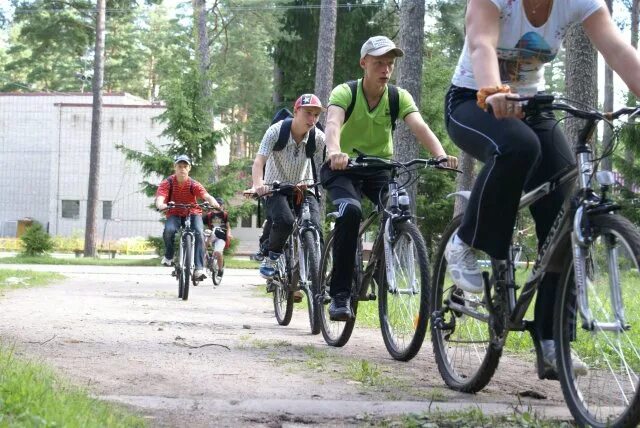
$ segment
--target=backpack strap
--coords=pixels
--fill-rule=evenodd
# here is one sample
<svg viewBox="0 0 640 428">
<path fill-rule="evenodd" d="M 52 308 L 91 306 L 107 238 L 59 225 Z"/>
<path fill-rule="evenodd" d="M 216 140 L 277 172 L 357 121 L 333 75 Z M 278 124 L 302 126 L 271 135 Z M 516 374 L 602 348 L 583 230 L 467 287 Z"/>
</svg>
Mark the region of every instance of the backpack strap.
<svg viewBox="0 0 640 428">
<path fill-rule="evenodd" d="M 167 200 L 164 202 L 166 203 L 170 202 L 172 197 L 173 185 L 173 181 L 171 177 L 171 176 L 167 178 L 167 180 L 169 184 L 169 190 Z"/>
<path fill-rule="evenodd" d="M 353 111 L 356 103 L 356 99 L 358 86 L 358 82 L 357 80 L 354 80 L 346 82 L 349 87 L 351 91 L 351 101 L 345 112 L 345 117 L 344 122 L 346 122 L 349 118 Z"/>
<path fill-rule="evenodd" d="M 388 96 L 390 112 L 390 119 L 392 127 L 392 133 L 396 128 L 396 124 L 399 114 L 399 92 L 398 87 L 392 84 L 388 84 Z M 351 95 L 352 95 L 350 104 L 345 112 L 345 117 L 344 122 L 347 121 L 352 113 L 355 106 L 358 87 L 358 80 L 347 82 L 351 91 Z"/>
<path fill-rule="evenodd" d="M 388 84 L 388 97 L 390 110 L 390 114 L 392 129 L 392 133 L 396 128 L 396 122 L 398 118 L 399 112 L 399 94 L 398 87 L 392 84 Z"/>
<path fill-rule="evenodd" d="M 289 140 L 291 130 L 292 118 L 288 118 L 283 120 L 281 125 L 276 143 L 273 148 L 273 151 L 279 151 L 283 150 L 286 146 Z"/>
</svg>

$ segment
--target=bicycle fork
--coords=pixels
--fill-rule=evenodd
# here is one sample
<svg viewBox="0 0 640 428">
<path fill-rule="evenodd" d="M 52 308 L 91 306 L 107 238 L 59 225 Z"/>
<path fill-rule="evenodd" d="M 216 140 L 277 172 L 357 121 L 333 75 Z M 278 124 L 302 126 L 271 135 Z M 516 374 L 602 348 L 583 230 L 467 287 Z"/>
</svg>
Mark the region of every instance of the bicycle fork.
<svg viewBox="0 0 640 428">
<path fill-rule="evenodd" d="M 572 250 L 574 265 L 574 274 L 578 308 L 582 321 L 582 329 L 589 331 L 609 331 L 621 333 L 629 328 L 625 320 L 620 285 L 620 279 L 618 265 L 618 252 L 616 236 L 603 236 L 607 257 L 607 262 L 609 277 L 609 289 L 611 301 L 611 305 L 615 320 L 611 322 L 601 322 L 594 318 L 589 306 L 588 290 L 594 274 L 593 269 L 589 273 L 588 262 L 593 256 L 589 250 L 590 237 L 583 234 L 582 225 L 585 214 L 583 205 L 577 209 L 574 219 L 573 230 L 571 234 Z"/>
<path fill-rule="evenodd" d="M 311 232 L 314 237 L 315 248 L 308 249 L 314 252 L 319 255 L 321 251 L 320 246 L 320 240 L 318 232 L 313 227 L 305 226 L 300 228 L 296 235 L 298 252 L 298 259 L 299 285 L 308 289 L 311 289 L 307 269 L 307 261 L 305 257 L 303 249 L 304 243 L 301 237 L 307 232 Z"/>
</svg>

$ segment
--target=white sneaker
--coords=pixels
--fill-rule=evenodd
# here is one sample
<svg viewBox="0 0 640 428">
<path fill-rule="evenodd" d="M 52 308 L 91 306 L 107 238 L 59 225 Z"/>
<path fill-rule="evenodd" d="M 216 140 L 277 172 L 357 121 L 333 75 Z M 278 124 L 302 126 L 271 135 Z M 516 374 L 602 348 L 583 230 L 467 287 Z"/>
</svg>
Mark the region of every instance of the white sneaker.
<svg viewBox="0 0 640 428">
<path fill-rule="evenodd" d="M 161 261 L 161 264 L 165 266 L 169 267 L 173 265 L 173 260 L 169 259 L 168 259 L 165 257 L 163 257 Z"/>
<path fill-rule="evenodd" d="M 194 270 L 193 274 L 193 278 L 196 280 L 201 281 L 204 279 L 206 279 L 206 276 L 203 270 L 199 269 L 198 270 Z"/>
<path fill-rule="evenodd" d="M 445 257 L 447 261 L 447 270 L 458 288 L 471 293 L 482 293 L 484 290 L 482 275 L 477 259 L 472 248 L 461 240 L 454 234 L 449 241 L 445 249 Z"/>
<path fill-rule="evenodd" d="M 541 340 L 541 346 L 543 357 L 543 362 L 546 369 L 553 369 L 557 374 L 557 368 L 555 350 L 555 344 L 553 340 Z M 588 366 L 576 355 L 572 353 L 572 365 L 573 371 L 575 376 L 584 376 L 588 374 Z"/>
</svg>

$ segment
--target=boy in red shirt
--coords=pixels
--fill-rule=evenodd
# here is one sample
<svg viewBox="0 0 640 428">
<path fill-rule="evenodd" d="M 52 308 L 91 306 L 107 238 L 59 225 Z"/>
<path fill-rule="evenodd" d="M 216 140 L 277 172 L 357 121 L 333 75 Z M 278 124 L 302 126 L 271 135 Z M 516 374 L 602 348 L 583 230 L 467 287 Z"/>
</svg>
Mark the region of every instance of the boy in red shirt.
<svg viewBox="0 0 640 428">
<path fill-rule="evenodd" d="M 174 160 L 175 174 L 162 181 L 157 190 L 155 203 L 157 210 L 164 210 L 168 208 L 168 202 L 173 202 L 177 204 L 196 204 L 198 199 L 204 199 L 214 208 L 221 208 L 215 198 L 211 196 L 201 184 L 189 177 L 192 163 L 189 157 L 185 155 L 180 155 Z M 172 208 L 167 210 L 166 215 L 167 219 L 163 234 L 165 246 L 165 254 L 161 262 L 165 266 L 173 265 L 174 249 L 174 236 L 187 215 L 191 216 L 191 224 L 195 232 L 195 268 L 193 276 L 197 281 L 206 278 L 203 268 L 204 262 L 204 247 L 202 209 L 198 206 L 189 209 L 181 208 Z"/>
</svg>

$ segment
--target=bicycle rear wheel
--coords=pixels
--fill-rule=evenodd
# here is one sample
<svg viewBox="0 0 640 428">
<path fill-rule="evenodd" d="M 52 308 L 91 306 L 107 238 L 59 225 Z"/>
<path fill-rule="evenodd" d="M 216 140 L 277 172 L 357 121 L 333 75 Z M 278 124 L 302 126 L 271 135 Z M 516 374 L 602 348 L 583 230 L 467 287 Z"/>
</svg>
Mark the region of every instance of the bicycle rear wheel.
<svg viewBox="0 0 640 428">
<path fill-rule="evenodd" d="M 322 253 L 320 276 L 321 291 L 319 299 L 320 327 L 323 337 L 328 345 L 336 347 L 342 347 L 347 343 L 353 331 L 355 325 L 355 316 L 357 311 L 357 293 L 352 292 L 351 301 L 351 307 L 354 317 L 347 321 L 334 321 L 330 320 L 329 309 L 331 299 L 329 297 L 330 284 L 333 267 L 333 251 L 334 231 L 332 231 L 326 240 L 325 247 Z M 352 290 L 356 288 L 352 286 Z"/>
<path fill-rule="evenodd" d="M 491 344 L 489 324 L 485 321 L 462 313 L 451 308 L 451 304 L 457 304 L 472 310 L 481 317 L 488 317 L 488 313 L 483 295 L 467 293 L 457 287 L 447 272 L 447 262 L 444 255 L 446 245 L 462 223 L 462 215 L 452 220 L 444 231 L 436 254 L 431 294 L 432 313 L 431 336 L 436 362 L 440 373 L 445 383 L 451 388 L 458 391 L 474 393 L 485 387 L 492 377 L 498 365 L 503 348 Z M 487 255 L 480 255 L 480 259 L 490 260 Z M 490 267 L 482 268 L 490 272 Z"/>
<path fill-rule="evenodd" d="M 182 297 L 183 300 L 187 300 L 189 295 L 189 288 L 192 274 L 191 269 L 193 257 L 192 250 L 193 252 L 192 239 L 192 235 L 187 234 L 183 237 L 184 243 L 184 263 L 182 267 L 183 286 Z"/>
<path fill-rule="evenodd" d="M 567 405 L 578 424 L 596 427 L 636 427 L 640 419 L 640 398 L 638 392 L 640 372 L 640 313 L 637 303 L 638 290 L 640 286 L 640 234 L 633 224 L 621 216 L 608 214 L 600 214 L 588 218 L 593 240 L 584 253 L 585 279 L 585 303 L 591 315 L 591 323 L 586 319 L 576 303 L 580 298 L 575 281 L 574 261 L 567 263 L 558 292 L 554 330 L 556 341 L 556 354 L 559 378 Z M 619 284 L 619 288 L 611 284 Z"/>
<path fill-rule="evenodd" d="M 427 328 L 429 315 L 429 274 L 427 252 L 423 238 L 415 224 L 405 221 L 394 225 L 395 235 L 395 240 L 392 244 L 392 264 L 395 275 L 395 286 L 391 289 L 387 280 L 386 262 L 383 247 L 379 260 L 377 280 L 378 284 L 378 303 L 381 331 L 385 345 L 389 353 L 394 359 L 402 361 L 409 361 L 417 354 L 423 343 Z"/>
<path fill-rule="evenodd" d="M 290 290 L 290 283 L 286 266 L 287 264 L 286 259 L 289 253 L 289 250 L 285 249 L 284 254 L 279 258 L 276 276 L 272 281 L 274 281 L 276 285 L 275 289 L 273 292 L 273 300 L 275 316 L 279 325 L 285 326 L 289 324 L 292 318 L 294 299 L 294 292 Z"/>
<path fill-rule="evenodd" d="M 302 235 L 302 247 L 305 263 L 305 269 L 307 277 L 308 285 L 303 288 L 307 296 L 308 311 L 311 330 L 311 333 L 315 335 L 320 333 L 320 305 L 317 298 L 320 294 L 320 278 L 319 280 L 320 262 L 319 243 L 316 242 L 316 235 L 309 230 Z"/>
</svg>

